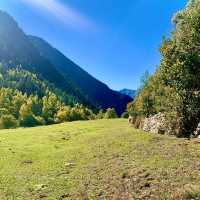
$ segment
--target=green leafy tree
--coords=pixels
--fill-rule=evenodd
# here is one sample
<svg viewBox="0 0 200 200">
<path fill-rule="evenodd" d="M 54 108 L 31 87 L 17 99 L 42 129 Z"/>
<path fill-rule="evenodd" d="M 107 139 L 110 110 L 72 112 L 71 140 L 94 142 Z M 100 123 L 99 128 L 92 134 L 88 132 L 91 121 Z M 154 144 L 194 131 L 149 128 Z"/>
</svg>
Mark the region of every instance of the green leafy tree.
<svg viewBox="0 0 200 200">
<path fill-rule="evenodd" d="M 50 95 L 43 97 L 42 101 L 43 99 L 43 106 L 42 110 L 43 116 L 47 123 L 50 124 L 55 122 L 56 117 L 57 113 L 60 109 L 60 108 L 62 105 L 62 104 L 59 100 L 55 94 L 51 93 L 48 94 Z"/>
<path fill-rule="evenodd" d="M 20 111 L 20 123 L 22 126 L 29 127 L 35 126 L 37 125 L 37 121 L 32 111 L 32 102 L 29 98 L 28 102 L 27 102 L 21 106 Z"/>
</svg>

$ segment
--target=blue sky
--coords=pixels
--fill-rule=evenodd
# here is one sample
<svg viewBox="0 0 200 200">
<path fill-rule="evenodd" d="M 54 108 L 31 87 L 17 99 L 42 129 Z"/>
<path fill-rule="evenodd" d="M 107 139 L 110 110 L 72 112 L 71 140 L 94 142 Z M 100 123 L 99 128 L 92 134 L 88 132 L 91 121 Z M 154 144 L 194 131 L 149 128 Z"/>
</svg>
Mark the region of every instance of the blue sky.
<svg viewBox="0 0 200 200">
<path fill-rule="evenodd" d="M 141 75 L 147 70 L 153 74 L 159 62 L 160 57 L 158 49 L 164 35 L 169 35 L 172 26 L 171 22 L 171 18 L 175 12 L 183 8 L 186 4 L 187 0 L 92 0 L 0 0 L 0 9 L 5 10 L 17 20 L 21 28 L 28 34 L 36 35 L 42 37 L 91 74 L 98 79 L 104 82 L 112 88 L 118 90 L 124 88 L 136 89 L 139 85 Z"/>
</svg>

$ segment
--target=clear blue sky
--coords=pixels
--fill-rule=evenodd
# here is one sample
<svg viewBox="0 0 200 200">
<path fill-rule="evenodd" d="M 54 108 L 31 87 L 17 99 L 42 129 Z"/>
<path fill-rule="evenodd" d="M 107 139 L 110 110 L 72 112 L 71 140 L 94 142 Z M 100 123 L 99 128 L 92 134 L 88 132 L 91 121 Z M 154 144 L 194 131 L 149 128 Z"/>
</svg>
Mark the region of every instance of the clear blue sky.
<svg viewBox="0 0 200 200">
<path fill-rule="evenodd" d="M 172 26 L 171 22 L 171 18 L 175 12 L 183 8 L 187 1 L 185 0 L 0 0 L 0 9 L 7 11 L 11 15 L 15 18 L 26 33 L 39 36 L 51 43 L 55 47 L 62 51 L 65 55 L 74 61 L 91 74 L 114 89 L 118 89 L 127 88 L 134 89 L 138 87 L 140 78 L 144 71 L 149 70 L 152 74 L 159 63 L 160 56 L 158 49 L 164 35 L 169 35 Z"/>
</svg>

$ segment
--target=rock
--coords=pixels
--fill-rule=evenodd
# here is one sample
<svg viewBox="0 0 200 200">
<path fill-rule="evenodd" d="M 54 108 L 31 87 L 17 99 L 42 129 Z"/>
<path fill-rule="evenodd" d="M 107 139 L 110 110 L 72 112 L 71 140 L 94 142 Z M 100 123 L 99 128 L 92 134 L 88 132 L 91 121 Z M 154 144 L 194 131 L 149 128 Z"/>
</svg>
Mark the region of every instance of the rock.
<svg viewBox="0 0 200 200">
<path fill-rule="evenodd" d="M 145 118 L 143 127 L 142 129 L 146 132 L 148 132 L 160 134 L 165 134 L 166 130 L 165 123 L 166 125 L 165 115 L 162 113 L 158 113 L 158 114 L 148 117 L 150 118 Z"/>
<path fill-rule="evenodd" d="M 129 176 L 128 172 L 126 172 L 122 173 L 122 177 L 121 175 L 122 179 L 130 178 L 129 177 Z"/>
<path fill-rule="evenodd" d="M 40 199 L 45 198 L 48 196 L 45 194 L 40 194 L 39 197 Z"/>
<path fill-rule="evenodd" d="M 128 121 L 130 124 L 134 124 L 135 119 L 134 118 L 133 116 L 129 116 Z"/>
<path fill-rule="evenodd" d="M 23 161 L 23 164 L 33 164 L 33 161 L 31 160 L 27 160 Z"/>
<path fill-rule="evenodd" d="M 60 138 L 63 140 L 69 140 L 69 138 L 65 137 Z"/>
<path fill-rule="evenodd" d="M 195 132 L 194 133 L 194 137 L 199 138 L 200 140 L 200 123 L 199 123 Z"/>
<path fill-rule="evenodd" d="M 66 162 L 68 163 L 65 163 L 65 167 L 74 167 L 75 165 L 75 163 L 70 162 Z"/>
<path fill-rule="evenodd" d="M 67 194 L 64 194 L 60 196 L 59 200 L 62 200 L 68 198 L 70 196 L 67 192 Z"/>
<path fill-rule="evenodd" d="M 46 184 L 38 184 L 36 185 L 35 186 L 35 190 L 38 191 L 42 190 L 48 187 L 47 186 Z"/>
<path fill-rule="evenodd" d="M 144 185 L 145 188 L 146 186 L 146 188 L 150 187 L 150 183 L 148 182 L 147 181 Z"/>
<path fill-rule="evenodd" d="M 100 191 L 98 194 L 99 197 L 103 196 L 104 192 L 103 194 L 103 191 Z"/>
</svg>

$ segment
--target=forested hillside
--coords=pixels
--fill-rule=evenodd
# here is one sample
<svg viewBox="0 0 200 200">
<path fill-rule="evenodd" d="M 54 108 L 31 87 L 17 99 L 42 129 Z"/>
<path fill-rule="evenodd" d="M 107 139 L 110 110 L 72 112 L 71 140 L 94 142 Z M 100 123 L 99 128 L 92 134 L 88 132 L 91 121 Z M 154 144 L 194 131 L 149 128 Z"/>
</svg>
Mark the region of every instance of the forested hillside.
<svg viewBox="0 0 200 200">
<path fill-rule="evenodd" d="M 42 97 L 46 95 L 50 92 L 54 93 L 60 98 L 67 104 L 72 105 L 79 102 L 80 103 L 79 99 L 73 96 L 69 95 L 61 90 L 56 88 L 54 84 L 48 82 L 47 80 L 43 79 L 39 79 L 39 77 L 35 74 L 31 73 L 30 71 L 24 70 L 21 66 L 17 66 L 14 68 L 10 68 L 5 64 L 1 64 L 0 62 L 0 86 L 6 88 L 10 88 L 21 91 L 21 92 L 30 96 L 31 95 L 38 95 L 36 96 Z"/>
<path fill-rule="evenodd" d="M 105 112 L 101 110 L 89 108 L 81 103 L 79 99 L 73 96 L 69 95 L 65 92 L 55 87 L 55 85 L 43 79 L 39 79 L 37 75 L 25 70 L 20 66 L 14 68 L 10 68 L 4 64 L 0 64 L 0 129 L 4 129 L 20 127 L 31 127 L 41 125 L 47 125 L 51 124 L 81 120 L 107 119 L 114 118 L 118 117 L 115 109 L 108 108 Z"/>
<path fill-rule="evenodd" d="M 175 28 L 172 33 L 170 38 L 165 38 L 160 48 L 161 56 L 162 56 L 160 65 L 154 75 L 144 80 L 143 86 L 135 101 L 129 105 L 129 112 L 134 118 L 134 123 L 138 126 L 142 126 L 144 118 L 159 113 L 163 113 L 165 116 L 165 132 L 179 136 L 191 136 L 196 129 L 200 120 L 200 41 L 200 0 L 191 0 L 185 9 L 179 12 L 174 16 L 173 21 Z"/>
<path fill-rule="evenodd" d="M 91 110 L 80 104 L 80 102 L 73 96 L 68 95 L 64 92 L 58 89 L 52 84 L 45 80 L 43 81 L 39 79 L 36 75 L 24 70 L 19 67 L 15 69 L 7 69 L 1 65 L 0 72 L 0 128 L 12 128 L 20 126 L 27 127 L 57 123 L 69 121 L 94 119 L 95 115 Z"/>
</svg>

